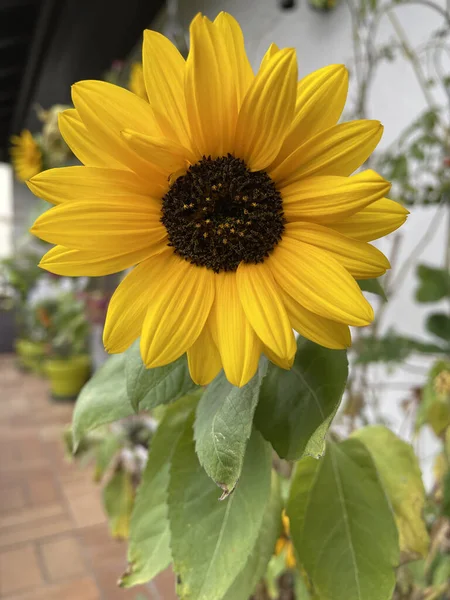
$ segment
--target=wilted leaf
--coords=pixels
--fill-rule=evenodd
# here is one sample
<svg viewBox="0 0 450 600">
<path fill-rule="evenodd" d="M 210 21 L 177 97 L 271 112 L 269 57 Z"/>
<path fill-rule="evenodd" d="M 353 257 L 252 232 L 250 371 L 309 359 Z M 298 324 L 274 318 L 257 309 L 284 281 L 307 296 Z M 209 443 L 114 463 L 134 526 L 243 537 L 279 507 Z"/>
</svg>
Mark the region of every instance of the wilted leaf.
<svg viewBox="0 0 450 600">
<path fill-rule="evenodd" d="M 375 463 L 386 493 L 393 507 L 399 535 L 400 550 L 411 557 L 426 556 L 428 550 L 429 538 L 423 516 L 423 512 L 425 501 L 425 491 L 417 458 L 411 446 L 398 438 L 395 434 L 385 427 L 380 425 L 364 427 L 352 434 L 363 443 L 369 451 Z"/>
<path fill-rule="evenodd" d="M 103 489 L 103 501 L 106 512 L 108 516 L 110 532 L 113 538 L 124 539 L 128 537 L 131 512 L 133 507 L 134 495 L 134 491 L 130 474 L 124 470 L 118 470 L 112 477 Z"/>
<path fill-rule="evenodd" d="M 291 370 L 283 370 L 271 363 L 261 386 L 259 402 L 255 414 L 255 425 L 272 445 L 280 457 L 290 460 L 296 460 L 305 454 L 317 457 L 323 453 L 325 435 L 339 405 L 346 383 L 348 372 L 346 352 L 339 350 L 330 350 L 299 337 L 297 351 L 294 364 Z"/>
<path fill-rule="evenodd" d="M 291 535 L 299 558 L 321 600 L 390 600 L 395 584 L 394 570 L 399 560 L 398 535 L 392 510 L 386 497 L 373 461 L 369 452 L 359 440 L 351 439 L 338 444 L 328 444 L 325 456 L 318 460 L 308 457 L 297 463 L 287 508 L 290 521 Z"/>
</svg>

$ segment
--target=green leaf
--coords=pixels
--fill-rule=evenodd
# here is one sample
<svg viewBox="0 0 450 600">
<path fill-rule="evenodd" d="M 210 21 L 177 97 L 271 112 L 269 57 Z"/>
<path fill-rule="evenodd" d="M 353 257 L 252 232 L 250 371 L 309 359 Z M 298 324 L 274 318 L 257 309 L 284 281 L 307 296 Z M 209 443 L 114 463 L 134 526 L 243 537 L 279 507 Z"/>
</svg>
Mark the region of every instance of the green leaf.
<svg viewBox="0 0 450 600">
<path fill-rule="evenodd" d="M 195 450 L 191 420 L 187 424 L 184 433 L 175 450 L 172 461 L 168 498 L 172 553 L 175 571 L 180 581 L 178 592 L 181 600 L 221 600 L 250 555 L 260 531 L 270 493 L 271 481 L 271 448 L 255 430 L 248 443 L 240 482 L 233 493 L 224 501 L 218 502 L 217 488 L 200 465 Z"/>
<path fill-rule="evenodd" d="M 169 479 L 170 463 L 174 449 L 185 427 L 186 421 L 195 408 L 197 400 L 195 396 L 188 396 L 167 408 L 165 415 L 152 439 L 151 447 L 146 467 L 137 493 L 131 520 L 128 554 L 129 567 L 120 582 L 121 586 L 128 587 L 147 582 L 152 579 L 169 565 L 171 561 L 169 520 L 168 522 L 167 494 Z"/>
<path fill-rule="evenodd" d="M 266 440 L 270 442 L 280 457 L 290 460 L 295 460 L 306 454 L 317 457 L 323 454 L 325 435 L 339 405 L 346 383 L 348 372 L 346 351 L 330 350 L 299 337 L 295 361 L 291 370 L 283 370 L 271 363 L 261 386 L 260 397 L 255 416 L 255 424 Z"/>
<path fill-rule="evenodd" d="M 222 371 L 207 388 L 198 405 L 194 427 L 194 435 L 196 443 L 196 451 L 200 462 L 207 473 L 224 492 L 222 499 L 232 492 L 240 476 L 243 464 L 246 446 L 252 430 L 252 424 L 262 379 L 267 371 L 267 361 L 262 361 L 257 373 L 250 382 L 241 388 L 236 387 L 230 384 Z"/>
<path fill-rule="evenodd" d="M 441 313 L 435 313 L 428 316 L 426 323 L 426 327 L 431 333 L 440 338 L 446 341 L 450 344 L 450 318 L 447 314 Z"/>
<path fill-rule="evenodd" d="M 375 465 L 369 452 L 359 440 L 351 439 L 338 444 L 328 444 L 325 456 L 319 460 L 308 457 L 297 463 L 287 508 L 292 539 L 298 556 L 321 600 L 390 600 L 395 584 L 394 570 L 399 560 L 398 535 L 393 514 L 379 479 Z"/>
<path fill-rule="evenodd" d="M 151 369 L 146 368 L 141 358 L 138 339 L 126 353 L 126 385 L 131 404 L 136 410 L 149 410 L 159 405 L 173 402 L 185 395 L 191 393 L 200 388 L 190 378 L 186 356 L 182 356 L 177 360 L 165 366 Z"/>
<path fill-rule="evenodd" d="M 351 436 L 360 440 L 370 452 L 376 466 L 386 493 L 393 508 L 399 534 L 400 550 L 407 555 L 409 559 L 427 555 L 429 543 L 429 538 L 424 520 L 422 515 L 425 502 L 425 491 L 417 458 L 411 446 L 397 437 L 393 432 L 381 425 L 367 426 L 357 431 Z"/>
<path fill-rule="evenodd" d="M 443 491 L 442 512 L 443 515 L 450 519 L 450 468 L 445 475 L 443 479 Z"/>
<path fill-rule="evenodd" d="M 364 291 L 375 294 L 381 297 L 385 301 L 387 301 L 387 297 L 385 292 L 379 280 L 380 279 L 366 279 L 364 280 L 358 280 L 357 282 L 361 290 Z"/>
<path fill-rule="evenodd" d="M 426 423 L 430 425 L 436 435 L 441 435 L 450 424 L 450 395 L 447 381 L 450 376 L 450 362 L 445 360 L 440 360 L 433 365 L 429 372 L 427 382 L 422 391 L 422 398 L 416 418 L 416 429 L 420 429 L 420 427 Z"/>
<path fill-rule="evenodd" d="M 72 429 L 74 450 L 76 451 L 81 439 L 90 431 L 100 426 L 129 416 L 134 414 L 134 410 L 128 398 L 125 385 L 125 356 L 122 354 L 111 356 L 82 389 L 78 397 L 73 414 Z"/>
<path fill-rule="evenodd" d="M 123 439 L 116 435 L 111 434 L 101 441 L 101 442 L 95 449 L 95 455 L 96 457 L 94 478 L 96 482 L 100 481 L 111 463 L 114 457 L 123 444 Z"/>
<path fill-rule="evenodd" d="M 134 490 L 130 474 L 124 470 L 119 470 L 111 478 L 103 490 L 103 501 L 106 512 L 108 516 L 110 532 L 113 538 L 123 539 L 128 538 L 130 517 L 133 506 L 134 494 Z"/>
<path fill-rule="evenodd" d="M 366 364 L 379 362 L 396 364 L 402 362 L 409 356 L 414 353 L 435 354 L 440 354 L 446 352 L 443 348 L 434 344 L 425 343 L 398 335 L 392 331 L 388 331 L 384 337 L 375 337 L 369 336 L 361 338 L 353 347 L 357 354 L 355 360 L 355 364 Z"/>
<path fill-rule="evenodd" d="M 423 303 L 432 302 L 436 302 L 450 295 L 450 275 L 446 270 L 432 267 L 422 264 L 417 267 L 417 275 L 419 279 L 419 286 L 416 292 L 416 300 Z"/>
<path fill-rule="evenodd" d="M 280 484 L 278 475 L 273 470 L 272 475 L 271 495 L 265 511 L 260 531 L 255 545 L 251 552 L 244 567 L 240 572 L 222 600 L 248 600 L 260 579 L 261 579 L 266 571 L 269 561 L 273 554 L 276 542 L 281 532 L 281 525 L 282 501 L 280 491 Z"/>
</svg>

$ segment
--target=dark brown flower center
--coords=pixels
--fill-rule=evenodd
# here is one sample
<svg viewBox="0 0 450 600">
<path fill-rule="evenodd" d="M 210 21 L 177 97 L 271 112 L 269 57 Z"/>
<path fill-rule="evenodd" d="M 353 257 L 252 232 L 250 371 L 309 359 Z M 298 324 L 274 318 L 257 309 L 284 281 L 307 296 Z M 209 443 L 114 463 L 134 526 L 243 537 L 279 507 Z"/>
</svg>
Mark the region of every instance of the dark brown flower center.
<svg viewBox="0 0 450 600">
<path fill-rule="evenodd" d="M 174 248 L 175 253 L 193 264 L 206 267 L 216 272 L 236 270 L 241 261 L 248 263 L 261 263 L 268 256 L 282 237 L 285 222 L 281 196 L 268 174 L 263 171 L 251 172 L 242 160 L 230 155 L 215 159 L 203 158 L 175 181 L 163 199 L 161 220 L 168 232 L 170 246 Z"/>
</svg>

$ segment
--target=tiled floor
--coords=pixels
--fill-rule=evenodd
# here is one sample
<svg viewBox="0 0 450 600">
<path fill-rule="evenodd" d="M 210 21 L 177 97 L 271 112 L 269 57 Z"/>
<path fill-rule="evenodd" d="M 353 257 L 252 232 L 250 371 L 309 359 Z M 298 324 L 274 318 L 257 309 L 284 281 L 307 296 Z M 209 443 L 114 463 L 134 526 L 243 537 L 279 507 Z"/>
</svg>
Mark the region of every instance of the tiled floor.
<svg viewBox="0 0 450 600">
<path fill-rule="evenodd" d="M 61 440 L 61 432 L 64 425 L 70 422 L 73 405 L 56 404 L 49 402 L 47 383 L 44 379 L 21 373 L 14 367 L 14 357 L 0 355 L 0 600 L 175 600 L 173 578 L 170 573 L 165 573 L 146 587 L 121 590 L 115 583 L 126 567 L 126 544 L 112 540 L 109 536 L 105 517 L 100 500 L 100 490 L 93 482 L 89 469 L 83 469 L 66 461 Z"/>
</svg>

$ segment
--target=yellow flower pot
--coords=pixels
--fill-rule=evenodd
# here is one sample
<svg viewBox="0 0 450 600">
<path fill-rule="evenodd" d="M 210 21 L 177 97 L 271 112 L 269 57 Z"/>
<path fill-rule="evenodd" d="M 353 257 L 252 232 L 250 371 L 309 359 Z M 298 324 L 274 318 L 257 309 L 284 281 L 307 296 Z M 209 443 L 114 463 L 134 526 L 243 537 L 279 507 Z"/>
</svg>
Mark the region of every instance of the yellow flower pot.
<svg viewBox="0 0 450 600">
<path fill-rule="evenodd" d="M 41 342 L 36 342 L 25 339 L 20 339 L 15 342 L 15 349 L 18 359 L 19 365 L 26 370 L 38 374 L 44 374 L 44 368 L 45 344 Z"/>
<path fill-rule="evenodd" d="M 45 370 L 50 380 L 51 396 L 54 401 L 66 401 L 75 400 L 83 386 L 89 378 L 90 370 L 90 357 L 85 355 L 65 359 L 59 358 L 47 359 L 45 366 Z"/>
</svg>

